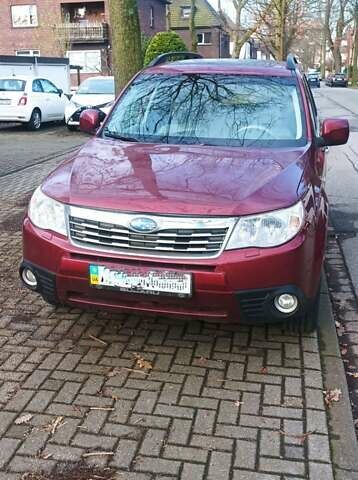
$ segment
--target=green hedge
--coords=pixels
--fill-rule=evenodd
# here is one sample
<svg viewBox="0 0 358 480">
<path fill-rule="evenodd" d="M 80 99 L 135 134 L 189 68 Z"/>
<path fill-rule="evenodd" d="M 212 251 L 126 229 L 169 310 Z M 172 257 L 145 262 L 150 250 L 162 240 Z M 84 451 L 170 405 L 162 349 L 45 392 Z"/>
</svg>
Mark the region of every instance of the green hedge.
<svg viewBox="0 0 358 480">
<path fill-rule="evenodd" d="M 149 43 L 145 53 L 144 64 L 146 66 L 154 59 L 161 54 L 166 53 L 173 51 L 178 52 L 187 51 L 187 47 L 181 37 L 176 33 L 172 31 L 167 32 L 160 32 L 153 36 Z"/>
</svg>

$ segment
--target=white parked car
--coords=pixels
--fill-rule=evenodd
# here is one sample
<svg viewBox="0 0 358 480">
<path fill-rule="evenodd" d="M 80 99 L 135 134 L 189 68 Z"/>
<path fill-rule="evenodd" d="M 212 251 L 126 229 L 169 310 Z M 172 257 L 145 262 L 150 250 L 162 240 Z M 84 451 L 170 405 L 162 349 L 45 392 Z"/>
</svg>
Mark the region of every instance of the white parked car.
<svg viewBox="0 0 358 480">
<path fill-rule="evenodd" d="M 110 76 L 97 76 L 95 77 L 90 77 L 83 82 L 72 97 L 66 109 L 65 116 L 65 120 L 67 125 L 70 130 L 76 129 L 79 125 L 79 119 L 82 111 L 89 108 L 95 108 L 99 110 L 103 113 L 103 118 L 106 116 L 115 100 L 115 93 L 114 78 Z"/>
<path fill-rule="evenodd" d="M 0 77 L 0 122 L 20 122 L 26 124 L 29 130 L 38 130 L 42 122 L 57 121 L 63 121 L 66 106 L 69 102 L 67 96 L 49 80 L 44 78 L 28 76 L 10 76 L 6 77 Z"/>
</svg>

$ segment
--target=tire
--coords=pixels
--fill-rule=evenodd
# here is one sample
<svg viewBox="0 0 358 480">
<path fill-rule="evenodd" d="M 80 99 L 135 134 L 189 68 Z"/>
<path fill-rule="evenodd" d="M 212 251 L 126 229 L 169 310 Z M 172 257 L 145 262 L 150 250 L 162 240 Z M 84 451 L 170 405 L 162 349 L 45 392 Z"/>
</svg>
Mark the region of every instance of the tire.
<svg viewBox="0 0 358 480">
<path fill-rule="evenodd" d="M 49 297 L 45 295 L 42 295 L 43 300 L 48 304 L 56 307 L 61 306 L 61 304 L 52 297 Z"/>
<path fill-rule="evenodd" d="M 27 124 L 27 129 L 31 131 L 35 131 L 40 129 L 41 127 L 41 112 L 39 109 L 35 108 L 32 113 L 29 121 Z"/>
<path fill-rule="evenodd" d="M 77 126 L 75 125 L 70 125 L 68 124 L 66 125 L 69 131 L 75 131 L 77 130 Z"/>
<path fill-rule="evenodd" d="M 320 295 L 320 285 L 318 291 L 311 307 L 305 314 L 300 317 L 293 318 L 289 323 L 288 327 L 291 332 L 298 333 L 310 333 L 314 332 L 318 328 L 319 322 L 319 317 Z"/>
</svg>

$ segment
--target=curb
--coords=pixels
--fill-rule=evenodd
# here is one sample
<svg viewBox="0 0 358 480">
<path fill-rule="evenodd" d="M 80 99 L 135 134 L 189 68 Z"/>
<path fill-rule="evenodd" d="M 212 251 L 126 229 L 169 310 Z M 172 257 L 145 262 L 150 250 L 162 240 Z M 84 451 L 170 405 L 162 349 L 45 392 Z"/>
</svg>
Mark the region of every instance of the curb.
<svg viewBox="0 0 358 480">
<path fill-rule="evenodd" d="M 342 399 L 327 409 L 328 425 L 330 436 L 331 454 L 335 480 L 358 480 L 358 445 L 354 427 L 346 378 L 339 347 L 338 341 L 328 289 L 325 275 L 324 274 L 321 292 L 320 317 L 320 324 L 318 335 L 322 367 L 324 390 L 340 388 L 342 392 Z"/>
</svg>

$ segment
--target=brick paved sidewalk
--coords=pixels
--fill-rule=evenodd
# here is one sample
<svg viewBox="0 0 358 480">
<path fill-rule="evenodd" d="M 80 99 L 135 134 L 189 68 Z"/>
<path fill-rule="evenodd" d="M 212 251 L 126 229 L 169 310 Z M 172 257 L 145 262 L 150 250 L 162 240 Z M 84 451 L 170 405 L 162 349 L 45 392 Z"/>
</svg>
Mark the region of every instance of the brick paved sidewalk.
<svg viewBox="0 0 358 480">
<path fill-rule="evenodd" d="M 25 202 L 21 193 L 35 187 L 48 164 L 0 182 L 3 193 L 7 195 L 7 208 L 1 211 L 2 230 L 0 244 L 0 480 L 20 480 L 25 472 L 51 472 L 56 466 L 80 462 L 85 454 L 103 451 L 112 455 L 84 457 L 88 464 L 110 465 L 124 480 L 180 479 L 185 480 L 244 480 L 333 479 L 331 455 L 323 393 L 323 381 L 317 335 L 298 337 L 275 327 L 250 327 L 176 321 L 160 318 L 152 319 L 121 315 L 91 314 L 68 308 L 54 309 L 20 286 L 17 270 L 21 255 L 20 221 Z M 28 421 L 17 425 L 16 420 L 29 413 Z M 9 202 L 10 191 L 14 202 Z"/>
</svg>

